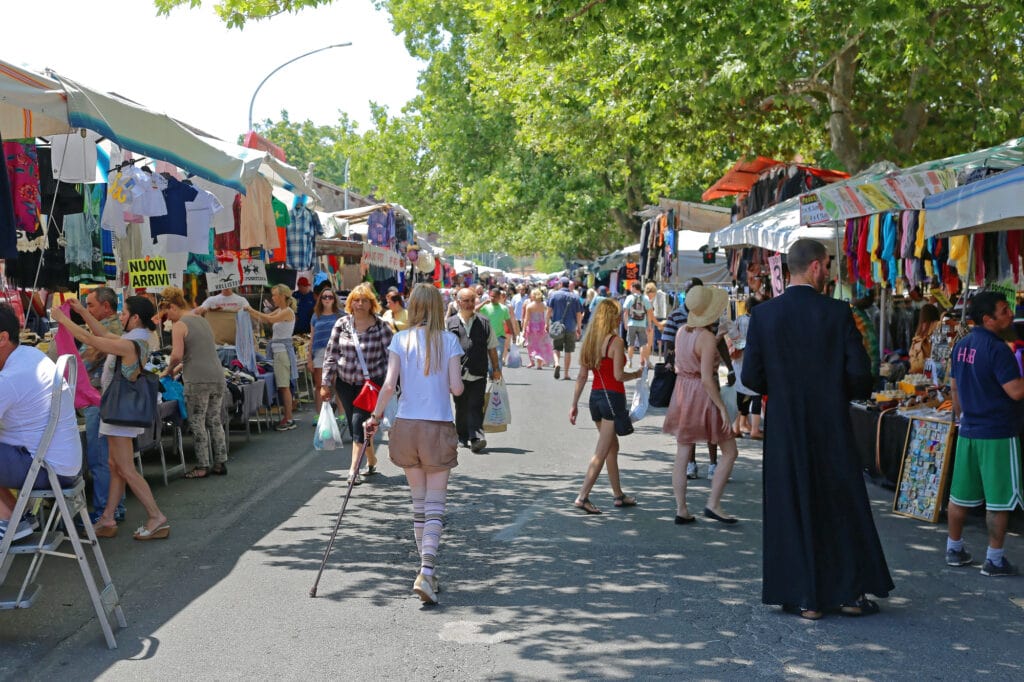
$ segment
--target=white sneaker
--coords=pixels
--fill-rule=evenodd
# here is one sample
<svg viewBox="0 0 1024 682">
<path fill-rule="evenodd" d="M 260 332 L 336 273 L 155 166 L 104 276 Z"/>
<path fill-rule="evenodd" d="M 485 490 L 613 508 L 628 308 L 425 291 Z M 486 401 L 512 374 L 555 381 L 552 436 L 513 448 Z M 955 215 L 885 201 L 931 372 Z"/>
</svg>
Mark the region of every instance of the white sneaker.
<svg viewBox="0 0 1024 682">
<path fill-rule="evenodd" d="M 417 577 L 414 583 L 413 590 L 420 598 L 424 604 L 437 604 L 438 602 L 433 583 L 432 576 L 427 576 L 421 572 Z"/>
<path fill-rule="evenodd" d="M 713 463 L 709 465 L 708 470 L 708 474 L 707 474 L 709 479 L 712 479 L 715 473 L 717 466 L 717 465 Z"/>
<path fill-rule="evenodd" d="M 692 462 L 687 464 L 686 473 L 687 479 L 693 480 L 698 478 L 698 472 L 697 467 L 695 463 Z"/>
</svg>

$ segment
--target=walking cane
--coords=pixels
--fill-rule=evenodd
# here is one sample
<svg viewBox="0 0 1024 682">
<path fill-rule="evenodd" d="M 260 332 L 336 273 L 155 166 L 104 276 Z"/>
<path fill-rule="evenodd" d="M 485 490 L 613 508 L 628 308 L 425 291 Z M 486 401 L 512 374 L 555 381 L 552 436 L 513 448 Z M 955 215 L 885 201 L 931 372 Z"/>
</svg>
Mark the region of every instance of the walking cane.
<svg viewBox="0 0 1024 682">
<path fill-rule="evenodd" d="M 349 478 L 347 491 L 339 514 L 334 527 L 317 575 L 313 585 L 309 592 L 310 599 L 317 597 L 317 588 L 324 569 L 331 551 L 345 511 L 353 490 L 354 484 L 362 465 L 367 446 L 370 441 L 364 438 L 364 442 L 359 452 L 358 459 L 358 463 L 356 469 L 357 475 Z"/>
</svg>

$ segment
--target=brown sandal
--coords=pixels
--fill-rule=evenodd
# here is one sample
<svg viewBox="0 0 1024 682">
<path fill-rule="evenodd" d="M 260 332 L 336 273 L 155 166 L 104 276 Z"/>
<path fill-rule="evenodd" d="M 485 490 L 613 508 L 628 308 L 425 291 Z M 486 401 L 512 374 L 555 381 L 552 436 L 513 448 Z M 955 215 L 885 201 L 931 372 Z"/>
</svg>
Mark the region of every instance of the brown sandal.
<svg viewBox="0 0 1024 682">
<path fill-rule="evenodd" d="M 584 511 L 588 514 L 601 514 L 602 512 L 587 498 L 573 502 L 575 507 Z"/>
</svg>

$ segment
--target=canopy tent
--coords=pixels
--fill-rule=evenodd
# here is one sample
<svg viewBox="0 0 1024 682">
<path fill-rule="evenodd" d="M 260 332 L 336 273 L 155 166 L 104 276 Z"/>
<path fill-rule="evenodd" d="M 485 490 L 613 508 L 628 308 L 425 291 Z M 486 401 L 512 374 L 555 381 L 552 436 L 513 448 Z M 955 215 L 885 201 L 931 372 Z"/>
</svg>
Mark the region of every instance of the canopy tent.
<svg viewBox="0 0 1024 682">
<path fill-rule="evenodd" d="M 454 259 L 453 265 L 456 276 L 470 273 L 475 269 L 475 264 L 471 261 L 459 259 Z"/>
<path fill-rule="evenodd" d="M 1024 229 L 1024 166 L 1022 166 L 924 199 L 924 206 L 926 210 L 925 236 L 929 238 L 938 236 Z"/>
<path fill-rule="evenodd" d="M 21 139 L 70 132 L 67 103 L 60 84 L 52 79 L 0 61 L 0 131 L 6 139 Z"/>
<path fill-rule="evenodd" d="M 264 152 L 213 139 L 166 115 L 152 111 L 119 95 L 100 93 L 66 77 L 50 72 L 52 79 L 0 61 L 0 132 L 9 139 L 37 137 L 69 132 L 75 128 L 84 128 L 98 133 L 127 150 L 156 160 L 165 161 L 212 182 L 244 193 L 246 187 L 258 173 L 274 184 L 302 194 L 311 194 L 301 173 Z"/>
<path fill-rule="evenodd" d="M 351 224 L 361 222 L 365 222 L 371 214 L 378 210 L 391 208 L 397 213 L 401 213 L 407 220 L 412 221 L 412 215 L 403 207 L 397 204 L 384 203 L 372 204 L 374 205 L 353 208 L 334 212 L 334 214 L 337 218 L 347 220 Z"/>
<path fill-rule="evenodd" d="M 739 247 L 746 246 L 763 248 L 778 252 L 788 253 L 790 247 L 799 239 L 812 239 L 825 245 L 826 249 L 834 255 L 839 229 L 834 226 L 803 226 L 800 222 L 800 197 L 794 197 L 742 219 L 719 231 L 711 234 L 707 244 L 712 247 Z"/>
<path fill-rule="evenodd" d="M 717 181 L 701 195 L 702 200 L 706 201 L 749 192 L 763 172 L 776 167 L 793 165 L 819 178 L 827 183 L 838 181 L 849 177 L 847 173 L 800 164 L 789 164 L 766 157 L 758 156 L 751 160 L 741 159 Z"/>
<path fill-rule="evenodd" d="M 1015 138 L 993 147 L 925 162 L 901 170 L 886 161 L 844 182 L 839 182 L 803 195 L 805 217 L 814 208 L 821 212 L 821 217 L 827 220 L 841 220 L 893 210 L 917 210 L 923 208 L 927 197 L 952 190 L 956 185 L 958 172 L 980 167 L 1009 169 L 1024 165 L 1024 138 Z"/>
<path fill-rule="evenodd" d="M 658 206 L 650 206 L 633 214 L 645 220 L 658 216 L 672 209 L 679 222 L 678 229 L 707 233 L 716 231 L 728 225 L 731 218 L 731 208 L 666 198 L 659 198 Z"/>
</svg>

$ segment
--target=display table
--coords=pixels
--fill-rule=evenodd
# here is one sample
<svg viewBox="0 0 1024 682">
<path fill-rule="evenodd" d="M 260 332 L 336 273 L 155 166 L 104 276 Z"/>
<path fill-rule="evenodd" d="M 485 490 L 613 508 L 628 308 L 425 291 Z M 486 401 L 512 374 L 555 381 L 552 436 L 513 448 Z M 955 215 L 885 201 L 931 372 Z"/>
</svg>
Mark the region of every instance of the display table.
<svg viewBox="0 0 1024 682">
<path fill-rule="evenodd" d="M 879 483 L 894 487 L 899 476 L 899 472 L 911 420 L 895 410 L 883 413 L 873 407 L 869 407 L 862 403 L 851 402 L 849 410 L 855 444 L 862 467 L 881 479 Z M 879 434 L 879 424 L 882 430 Z"/>
<path fill-rule="evenodd" d="M 266 383 L 262 378 L 250 384 L 239 384 L 237 388 L 241 389 L 242 398 L 240 402 L 232 405 L 228 404 L 231 399 L 231 392 L 226 389 L 224 401 L 229 416 L 225 423 L 226 429 L 230 427 L 233 418 L 237 418 L 239 427 L 244 428 L 247 442 L 251 437 L 251 420 L 258 419 L 260 409 L 266 405 L 265 401 Z"/>
</svg>

